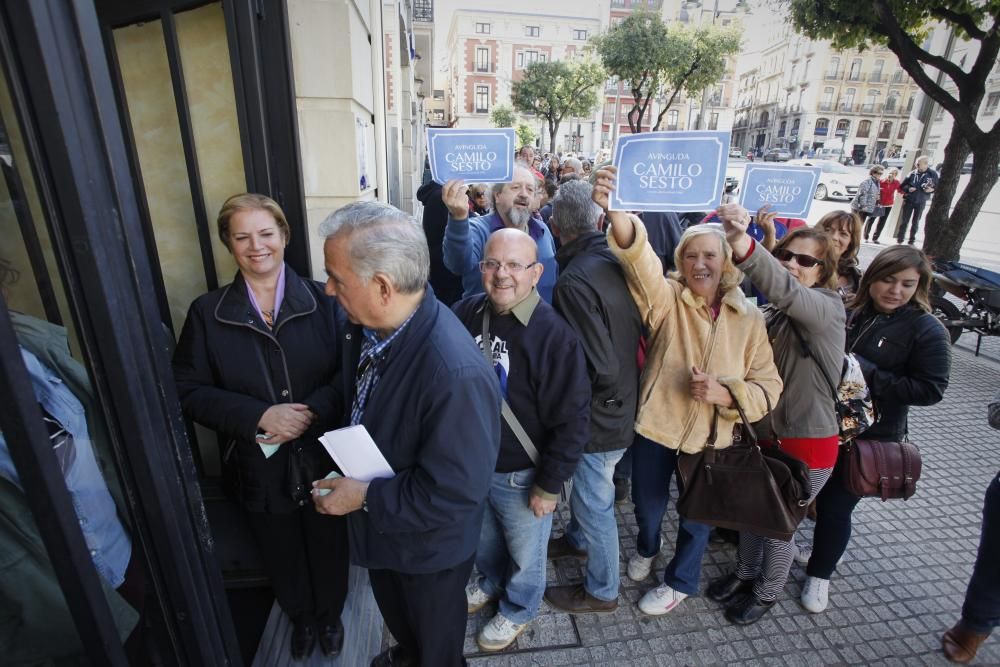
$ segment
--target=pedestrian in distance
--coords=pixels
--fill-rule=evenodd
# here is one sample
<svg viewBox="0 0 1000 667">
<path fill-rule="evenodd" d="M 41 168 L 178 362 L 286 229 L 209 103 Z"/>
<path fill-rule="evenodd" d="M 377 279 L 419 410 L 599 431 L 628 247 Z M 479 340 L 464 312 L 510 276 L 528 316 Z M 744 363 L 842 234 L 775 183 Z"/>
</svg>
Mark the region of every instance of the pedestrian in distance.
<svg viewBox="0 0 1000 667">
<path fill-rule="evenodd" d="M 880 165 L 876 164 L 870 168 L 868 177 L 859 184 L 857 192 L 850 205 L 852 211 L 863 221 L 872 221 L 879 213 L 881 189 L 881 179 L 885 169 Z M 866 222 L 866 230 L 871 224 Z"/>
<path fill-rule="evenodd" d="M 904 200 L 896 237 L 897 244 L 902 244 L 907 235 L 907 230 L 909 226 L 909 236 L 908 243 L 913 246 L 925 206 L 935 189 L 939 181 L 939 176 L 936 171 L 929 167 L 929 156 L 924 155 L 917 158 L 914 169 L 902 182 L 900 187 Z"/>
<path fill-rule="evenodd" d="M 901 187 L 898 178 L 899 170 L 891 167 L 880 182 L 880 192 L 879 205 L 874 216 L 870 216 L 866 219 L 864 229 L 864 241 L 868 242 L 871 229 L 874 222 L 874 234 L 872 238 L 872 243 L 879 244 L 879 237 L 890 214 Z"/>
<path fill-rule="evenodd" d="M 731 248 L 717 225 L 695 225 L 684 232 L 674 256 L 678 270 L 664 277 L 661 262 L 648 243 L 645 227 L 637 217 L 608 209 L 608 196 L 615 186 L 617 168 L 610 166 L 597 171 L 593 200 L 605 210 L 610 223 L 609 247 L 622 264 L 626 280 L 649 335 L 647 360 L 640 383 L 640 398 L 635 430 L 641 436 L 633 446 L 633 498 L 638 529 L 637 549 L 628 562 L 628 577 L 643 582 L 651 573 L 653 562 L 662 545 L 660 530 L 670 493 L 670 480 L 676 470 L 679 453 L 698 453 L 704 449 L 715 419 L 718 429 L 717 447 L 730 446 L 734 426 L 740 419 L 734 403 L 737 399 L 750 419 L 759 420 L 779 397 L 782 385 L 767 338 L 762 314 L 745 299 L 739 287 L 743 277 L 733 264 Z M 648 615 L 665 615 L 698 589 L 702 559 L 711 527 L 681 518 L 674 554 L 664 573 L 663 583 L 644 594 L 638 605 Z"/>
<path fill-rule="evenodd" d="M 546 587 L 546 550 L 551 531 L 553 514 L 564 483 L 572 477 L 589 436 L 591 391 L 583 349 L 576 334 L 551 306 L 541 300 L 536 288 L 542 272 L 534 240 L 520 230 L 502 229 L 490 236 L 480 265 L 485 294 L 468 297 L 453 306 L 455 314 L 490 357 L 505 404 L 499 456 L 492 476 L 476 557 L 476 575 L 466 588 L 467 613 L 474 613 L 496 599 L 500 608 L 477 636 L 478 646 L 485 651 L 499 651 L 511 645 L 537 615 Z"/>
<path fill-rule="evenodd" d="M 931 312 L 928 293 L 933 270 L 923 251 L 907 246 L 893 246 L 882 251 L 870 264 L 862 278 L 859 290 L 849 307 L 847 330 L 847 351 L 853 353 L 861 367 L 877 411 L 877 419 L 864 433 L 864 439 L 899 442 L 908 438 L 908 415 L 910 406 L 930 406 L 940 401 L 948 384 L 951 360 L 950 340 L 943 326 Z M 848 491 L 838 469 L 821 491 L 816 502 L 817 513 L 812 552 L 807 565 L 807 578 L 800 597 L 803 607 L 814 614 L 824 611 L 828 605 L 830 581 L 850 541 L 852 512 L 861 499 Z"/>
<path fill-rule="evenodd" d="M 345 632 L 340 619 L 348 589 L 348 533 L 344 518 L 319 515 L 310 499 L 310 483 L 334 469 L 333 461 L 316 438 L 342 424 L 343 402 L 333 382 L 341 367 L 336 302 L 325 294 L 320 283 L 299 277 L 283 260 L 291 230 L 279 205 L 267 196 L 246 193 L 227 198 L 217 217 L 218 234 L 239 268 L 231 284 L 198 297 L 191 305 L 172 362 L 182 408 L 190 419 L 215 431 L 223 444 L 223 475 L 227 490 L 246 514 L 278 604 L 292 621 L 291 652 L 294 659 L 307 659 L 318 641 L 326 657 L 340 653 Z"/>
<path fill-rule="evenodd" d="M 554 306 L 579 336 L 583 347 L 592 397 L 589 407 L 590 437 L 574 474 L 570 502 L 571 517 L 563 536 L 549 542 L 549 558 L 574 557 L 586 559 L 583 583 L 549 587 L 545 598 L 553 607 L 573 613 L 602 612 L 617 609 L 620 581 L 618 528 L 614 510 L 615 500 L 614 469 L 632 443 L 639 385 L 638 350 L 642 327 L 640 315 L 629 292 L 621 266 L 610 250 L 605 234 L 597 228 L 603 211 L 592 201 L 592 185 L 582 180 L 564 184 L 554 202 L 553 228 L 562 243 L 557 255 L 561 273 L 554 292 Z"/>
<path fill-rule="evenodd" d="M 856 212 L 841 211 L 828 212 L 817 223 L 815 227 L 830 236 L 836 262 L 836 288 L 845 304 L 851 301 L 858 290 L 862 274 L 858 260 L 862 227 L 861 220 Z"/>
<path fill-rule="evenodd" d="M 773 410 L 754 426 L 763 446 L 777 447 L 809 465 L 810 502 L 831 476 L 838 455 L 839 435 L 834 396 L 836 390 L 828 378 L 840 378 L 845 336 L 845 313 L 839 294 L 833 289 L 836 278 L 836 253 L 833 239 L 818 228 L 801 228 L 790 233 L 769 253 L 746 232 L 751 217 L 740 205 L 723 205 L 718 212 L 740 268 L 769 301 L 763 309 L 767 330 L 784 389 Z M 705 592 L 709 598 L 726 604 L 725 617 L 740 626 L 755 623 L 771 609 L 784 588 L 794 556 L 794 543 L 740 531 L 737 569 L 713 581 Z"/>
<path fill-rule="evenodd" d="M 388 629 L 398 643 L 374 657 L 371 667 L 430 665 L 456 667 L 466 664 L 463 655 L 466 621 L 465 586 L 471 572 L 500 437 L 500 397 L 496 377 L 463 326 L 427 285 L 430 263 L 425 237 L 411 216 L 385 203 L 353 202 L 333 212 L 321 225 L 328 294 L 336 297 L 350 322 L 339 329 L 343 370 L 339 388 L 344 397 L 348 424 L 365 428 L 393 472 L 393 476 L 366 481 L 345 477 L 315 481 L 313 500 L 318 512 L 347 517 L 352 563 L 368 569 L 373 595 Z"/>
<path fill-rule="evenodd" d="M 969 663 L 975 658 L 979 648 L 988 638 L 994 628 L 1000 624 L 1000 536 L 1000 472 L 987 488 L 984 504 L 980 543 L 972 575 L 967 589 L 960 620 L 942 636 L 942 647 L 945 655 L 950 661 L 958 663 Z M 987 407 L 988 422 L 994 429 L 1000 429 L 1000 392 Z"/>
</svg>

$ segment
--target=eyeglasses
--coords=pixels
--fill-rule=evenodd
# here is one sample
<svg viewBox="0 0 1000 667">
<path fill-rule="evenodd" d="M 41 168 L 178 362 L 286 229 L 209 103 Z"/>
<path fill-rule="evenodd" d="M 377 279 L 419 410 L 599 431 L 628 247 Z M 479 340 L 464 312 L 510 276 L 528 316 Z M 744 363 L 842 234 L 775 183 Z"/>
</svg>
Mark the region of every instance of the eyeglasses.
<svg viewBox="0 0 1000 667">
<path fill-rule="evenodd" d="M 780 261 L 789 262 L 794 258 L 799 266 L 806 268 L 811 268 L 818 265 L 822 266 L 825 262 L 809 255 L 794 253 L 786 249 L 775 249 L 772 254 Z"/>
<path fill-rule="evenodd" d="M 495 273 L 502 267 L 511 275 L 518 275 L 539 262 L 532 262 L 526 265 L 516 262 L 511 262 L 501 263 L 494 260 L 484 260 L 479 263 L 480 272 L 484 274 Z"/>
</svg>

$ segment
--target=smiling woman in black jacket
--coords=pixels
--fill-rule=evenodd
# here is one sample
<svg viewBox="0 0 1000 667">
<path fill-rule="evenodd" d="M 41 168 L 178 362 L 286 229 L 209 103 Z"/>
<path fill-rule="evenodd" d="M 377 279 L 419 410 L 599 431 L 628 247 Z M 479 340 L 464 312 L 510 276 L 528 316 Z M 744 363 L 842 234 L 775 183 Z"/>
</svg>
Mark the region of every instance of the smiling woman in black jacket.
<svg viewBox="0 0 1000 667">
<path fill-rule="evenodd" d="M 932 273 L 930 264 L 924 253 L 910 246 L 894 246 L 882 251 L 869 266 L 862 279 L 857 295 L 850 305 L 853 311 L 848 321 L 847 346 L 858 358 L 878 413 L 877 421 L 864 433 L 865 440 L 902 441 L 908 436 L 908 413 L 910 405 L 929 406 L 940 401 L 948 384 L 951 361 L 949 339 L 945 329 L 930 312 L 928 293 Z M 813 552 L 807 567 L 808 576 L 802 592 L 802 605 L 813 614 L 823 611 L 828 603 L 829 581 L 849 542 L 851 531 L 851 515 L 860 498 L 845 490 L 839 474 L 835 473 L 818 497 Z"/>
<path fill-rule="evenodd" d="M 316 438 L 338 425 L 343 405 L 333 379 L 339 367 L 335 302 L 318 282 L 300 278 L 283 260 L 289 237 L 289 226 L 278 204 L 263 195 L 243 194 L 228 198 L 218 216 L 218 234 L 240 268 L 231 284 L 197 298 L 189 310 L 173 359 L 174 372 L 183 409 L 187 417 L 217 432 L 223 451 L 224 479 L 246 513 L 278 602 L 293 622 L 292 657 L 301 658 L 310 655 L 318 638 L 324 655 L 337 655 L 344 639 L 340 618 L 347 592 L 348 559 L 346 519 L 317 514 L 310 496 L 311 482 L 333 470 L 334 464 Z"/>
</svg>

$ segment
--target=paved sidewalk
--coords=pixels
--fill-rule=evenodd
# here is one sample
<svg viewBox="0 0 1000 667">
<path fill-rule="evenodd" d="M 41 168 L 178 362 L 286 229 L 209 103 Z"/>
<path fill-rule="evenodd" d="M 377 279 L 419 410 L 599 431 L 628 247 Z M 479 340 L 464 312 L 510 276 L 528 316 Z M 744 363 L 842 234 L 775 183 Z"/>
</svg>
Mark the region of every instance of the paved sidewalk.
<svg viewBox="0 0 1000 667">
<path fill-rule="evenodd" d="M 810 615 L 797 602 L 805 574 L 802 567 L 794 566 L 782 600 L 758 624 L 744 628 L 729 625 L 717 605 L 702 597 L 688 598 L 674 612 L 662 617 L 647 617 L 637 610 L 636 602 L 656 581 L 635 584 L 625 576 L 625 564 L 635 545 L 635 523 L 631 505 L 620 506 L 622 605 L 612 614 L 575 616 L 554 612 L 544 604 L 541 614 L 510 649 L 486 657 L 475 644 L 475 634 L 495 610 L 491 606 L 470 619 L 466 647 L 471 666 L 578 665 L 625 665 L 643 667 L 678 665 L 948 665 L 940 650 L 940 636 L 958 617 L 978 543 L 983 497 L 987 486 L 1000 467 L 1000 433 L 987 426 L 985 405 L 1000 386 L 1000 364 L 955 347 L 950 387 L 937 407 L 911 409 L 912 440 L 922 447 L 923 473 L 916 495 L 908 502 L 865 499 L 856 509 L 854 534 L 845 560 L 831 584 L 831 605 L 824 614 Z M 702 591 L 711 579 L 729 570 L 735 562 L 735 547 L 711 544 L 703 563 Z M 582 580 L 579 562 L 564 560 L 548 569 L 548 582 L 570 583 Z M 678 520 L 672 505 L 663 526 L 667 544 L 653 571 L 658 578 L 670 554 Z M 995 633 L 980 651 L 976 665 L 1000 665 L 1000 633 Z M 560 533 L 568 514 L 561 508 L 553 533 Z M 811 534 L 811 523 L 805 522 L 803 534 Z"/>
</svg>

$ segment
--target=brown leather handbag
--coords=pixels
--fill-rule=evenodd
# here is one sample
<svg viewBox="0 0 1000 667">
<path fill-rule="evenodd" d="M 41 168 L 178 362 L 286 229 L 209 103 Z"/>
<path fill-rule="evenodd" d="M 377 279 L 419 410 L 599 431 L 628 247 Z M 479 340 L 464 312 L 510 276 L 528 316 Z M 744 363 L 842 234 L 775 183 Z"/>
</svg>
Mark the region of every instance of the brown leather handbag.
<svg viewBox="0 0 1000 667">
<path fill-rule="evenodd" d="M 910 442 L 886 442 L 874 440 L 852 440 L 842 447 L 838 459 L 838 466 L 844 486 L 851 493 L 860 497 L 879 497 L 884 501 L 897 498 L 908 499 L 915 493 L 916 483 L 920 477 L 922 465 L 918 448 Z"/>
<path fill-rule="evenodd" d="M 716 448 L 718 409 L 713 409 L 711 431 L 704 450 L 696 454 L 681 454 L 677 460 L 683 489 L 677 505 L 678 513 L 690 520 L 727 529 L 747 531 L 760 536 L 789 541 L 805 514 L 810 494 L 808 466 L 801 461 L 785 454 L 777 448 L 762 448 L 758 445 L 756 435 L 743 410 L 733 399 L 743 423 L 743 441 L 726 448 Z"/>
</svg>

